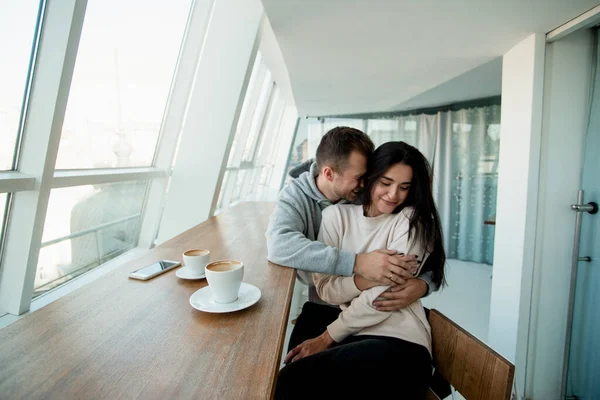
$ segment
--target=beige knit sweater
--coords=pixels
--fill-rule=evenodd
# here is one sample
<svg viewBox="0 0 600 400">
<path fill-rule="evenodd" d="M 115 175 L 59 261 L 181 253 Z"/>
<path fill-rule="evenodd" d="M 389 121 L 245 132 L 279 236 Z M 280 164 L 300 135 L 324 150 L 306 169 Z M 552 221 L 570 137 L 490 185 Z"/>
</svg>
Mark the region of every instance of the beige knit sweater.
<svg viewBox="0 0 600 400">
<path fill-rule="evenodd" d="M 431 337 L 430 328 L 421 301 L 418 300 L 405 308 L 394 312 L 377 311 L 372 304 L 389 286 L 378 286 L 361 292 L 355 285 L 353 276 L 349 277 L 313 273 L 313 279 L 319 296 L 328 303 L 341 306 L 342 312 L 336 321 L 329 325 L 327 329 L 332 338 L 338 343 L 350 335 L 370 335 L 394 337 L 422 345 L 431 352 Z M 318 240 L 342 250 L 358 253 L 364 253 L 379 249 L 392 249 L 404 254 L 417 254 L 423 265 L 427 256 L 422 247 L 412 236 L 409 244 L 408 238 L 409 222 L 408 216 L 414 210 L 410 207 L 397 214 L 386 214 L 371 218 L 363 216 L 362 206 L 350 205 L 329 206 L 324 210 Z"/>
</svg>

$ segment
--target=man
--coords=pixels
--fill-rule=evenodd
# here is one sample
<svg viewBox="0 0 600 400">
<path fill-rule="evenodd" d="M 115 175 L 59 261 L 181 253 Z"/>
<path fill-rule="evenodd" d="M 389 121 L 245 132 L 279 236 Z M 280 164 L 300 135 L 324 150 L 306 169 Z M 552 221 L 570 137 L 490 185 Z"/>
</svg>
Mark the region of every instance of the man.
<svg viewBox="0 0 600 400">
<path fill-rule="evenodd" d="M 300 280 L 309 286 L 309 301 L 305 303 L 291 335 L 289 349 L 293 349 L 305 340 L 320 335 L 330 323 L 336 319 L 340 312 L 339 308 L 328 305 L 319 299 L 309 273 L 316 272 L 327 274 L 349 276 L 356 275 L 355 282 L 360 288 L 359 280 L 363 278 L 384 285 L 394 286 L 373 304 L 380 311 L 395 311 L 408 305 L 437 288 L 433 286 L 430 275 L 424 273 L 416 279 L 410 279 L 417 265 L 416 255 L 397 255 L 396 251 L 383 249 L 364 254 L 349 253 L 316 241 L 320 227 L 322 210 L 333 204 L 355 202 L 362 187 L 362 176 L 366 173 L 367 160 L 374 150 L 374 145 L 368 136 L 359 130 L 347 127 L 335 127 L 324 135 L 317 149 L 316 161 L 310 165 L 310 170 L 303 173 L 289 183 L 280 194 L 278 203 L 271 217 L 267 233 L 268 258 L 271 262 L 297 269 Z"/>
</svg>

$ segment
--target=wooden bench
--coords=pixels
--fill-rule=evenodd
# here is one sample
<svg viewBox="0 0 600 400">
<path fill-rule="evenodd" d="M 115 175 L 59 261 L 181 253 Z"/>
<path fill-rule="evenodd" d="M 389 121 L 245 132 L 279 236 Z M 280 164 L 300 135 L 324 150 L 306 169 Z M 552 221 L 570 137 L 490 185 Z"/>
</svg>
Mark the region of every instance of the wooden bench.
<svg viewBox="0 0 600 400">
<path fill-rule="evenodd" d="M 510 399 L 514 373 L 514 365 L 498 354 L 485 344 L 467 332 L 437 310 L 431 309 L 428 317 L 432 332 L 433 355 L 436 372 L 434 380 L 425 399 L 430 400 L 444 399 L 450 393 L 444 389 L 444 383 L 450 383 L 466 400 L 506 400 Z"/>
</svg>

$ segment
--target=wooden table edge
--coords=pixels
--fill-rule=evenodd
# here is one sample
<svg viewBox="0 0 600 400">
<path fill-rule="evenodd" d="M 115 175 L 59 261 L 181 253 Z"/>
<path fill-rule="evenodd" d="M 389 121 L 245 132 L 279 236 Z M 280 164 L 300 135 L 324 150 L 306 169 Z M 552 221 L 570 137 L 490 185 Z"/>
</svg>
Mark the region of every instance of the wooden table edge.
<svg viewBox="0 0 600 400">
<path fill-rule="evenodd" d="M 279 371 L 279 367 L 283 350 L 289 317 L 296 278 L 296 272 L 294 272 L 287 288 L 287 296 L 286 307 L 284 311 L 284 317 L 280 331 L 280 336 L 278 339 L 279 343 L 278 346 L 279 350 L 276 354 L 275 367 L 270 378 L 271 382 L 270 393 L 269 391 L 267 399 L 273 399 L 278 375 Z M 275 264 L 269 262 L 272 266 L 276 266 L 282 268 L 288 268 Z"/>
</svg>

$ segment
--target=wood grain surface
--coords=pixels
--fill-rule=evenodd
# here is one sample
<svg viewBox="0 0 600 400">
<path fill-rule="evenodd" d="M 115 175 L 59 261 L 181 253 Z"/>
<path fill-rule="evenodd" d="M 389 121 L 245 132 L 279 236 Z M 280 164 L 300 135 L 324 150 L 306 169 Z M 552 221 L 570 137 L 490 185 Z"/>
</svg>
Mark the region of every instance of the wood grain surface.
<svg viewBox="0 0 600 400">
<path fill-rule="evenodd" d="M 269 263 L 266 259 L 266 244 L 265 233 L 273 203 L 250 202 L 241 204 L 195 227 L 150 251 L 147 255 L 132 262 L 31 314 L 0 331 L 0 398 L 53 399 L 115 399 L 132 398 L 155 399 L 189 398 L 202 399 L 271 399 L 279 366 L 295 276 L 294 270 Z M 263 292 L 260 301 L 248 309 L 228 314 L 210 314 L 194 310 L 189 303 L 189 298 L 195 291 L 206 286 L 206 280 L 188 281 L 177 278 L 175 269 L 147 281 L 128 279 L 128 273 L 162 259 L 182 260 L 182 252 L 194 248 L 205 248 L 211 251 L 211 261 L 226 258 L 240 259 L 245 265 L 244 281 L 256 286 Z"/>
<path fill-rule="evenodd" d="M 436 310 L 432 309 L 428 317 L 432 332 L 434 366 L 449 383 L 467 400 L 506 400 L 510 399 L 514 374 L 514 365 L 494 351 L 489 347 Z"/>
</svg>

